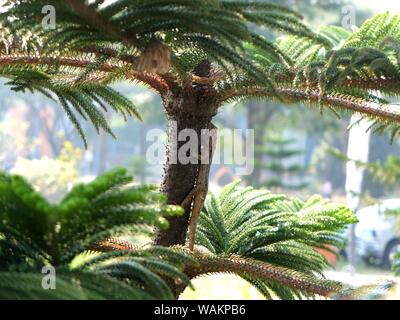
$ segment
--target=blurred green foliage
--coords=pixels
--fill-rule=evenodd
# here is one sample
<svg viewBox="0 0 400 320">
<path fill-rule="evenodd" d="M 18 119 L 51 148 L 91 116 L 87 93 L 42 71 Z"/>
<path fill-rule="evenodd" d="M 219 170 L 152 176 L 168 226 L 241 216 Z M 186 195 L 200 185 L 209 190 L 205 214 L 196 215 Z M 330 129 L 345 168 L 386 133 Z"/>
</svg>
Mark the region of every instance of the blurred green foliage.
<svg viewBox="0 0 400 320">
<path fill-rule="evenodd" d="M 38 191 L 50 202 L 58 202 L 72 187 L 79 177 L 79 163 L 82 159 L 82 151 L 78 148 L 74 147 L 72 143 L 66 140 L 63 147 L 58 156 L 54 158 L 44 157 L 37 159 L 28 159 L 19 157 L 11 171 L 12 174 L 23 175 L 34 187 Z"/>
</svg>

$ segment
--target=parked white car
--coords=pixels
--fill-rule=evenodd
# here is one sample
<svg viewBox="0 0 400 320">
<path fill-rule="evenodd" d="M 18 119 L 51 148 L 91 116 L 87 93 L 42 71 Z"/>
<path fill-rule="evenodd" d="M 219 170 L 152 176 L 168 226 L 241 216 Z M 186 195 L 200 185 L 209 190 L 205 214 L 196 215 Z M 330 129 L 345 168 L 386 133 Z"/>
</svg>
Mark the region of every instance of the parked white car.
<svg viewBox="0 0 400 320">
<path fill-rule="evenodd" d="M 390 268 L 393 262 L 393 258 L 396 253 L 400 251 L 400 232 L 395 230 L 395 218 L 384 214 L 386 210 L 393 210 L 400 209 L 400 199 L 387 199 L 377 204 L 360 209 L 357 213 L 357 215 L 359 222 L 356 226 L 356 252 L 362 259 L 368 263 L 378 265 L 386 268 Z"/>
</svg>

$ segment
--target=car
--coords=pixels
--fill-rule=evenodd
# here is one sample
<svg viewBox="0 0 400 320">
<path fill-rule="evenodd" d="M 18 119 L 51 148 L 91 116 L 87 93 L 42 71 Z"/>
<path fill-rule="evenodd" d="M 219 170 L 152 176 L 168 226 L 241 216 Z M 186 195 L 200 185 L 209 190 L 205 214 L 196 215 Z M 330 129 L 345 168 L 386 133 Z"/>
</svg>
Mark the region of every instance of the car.
<svg viewBox="0 0 400 320">
<path fill-rule="evenodd" d="M 358 210 L 357 215 L 359 222 L 355 227 L 356 241 L 356 254 L 369 264 L 373 264 L 387 269 L 391 268 L 395 254 L 400 252 L 400 231 L 395 229 L 396 221 L 396 217 L 386 215 L 384 211 L 400 209 L 400 199 L 388 199 L 382 201 L 379 203 Z"/>
</svg>

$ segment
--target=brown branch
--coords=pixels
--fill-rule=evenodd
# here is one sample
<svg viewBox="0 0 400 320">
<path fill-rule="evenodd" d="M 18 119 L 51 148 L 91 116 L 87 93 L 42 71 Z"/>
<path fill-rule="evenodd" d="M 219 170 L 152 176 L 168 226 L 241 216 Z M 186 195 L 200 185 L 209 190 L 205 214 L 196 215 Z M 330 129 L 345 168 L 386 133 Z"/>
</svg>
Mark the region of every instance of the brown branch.
<svg viewBox="0 0 400 320">
<path fill-rule="evenodd" d="M 85 59 L 66 57 L 33 56 L 25 55 L 0 55 L 0 67 L 8 65 L 19 64 L 33 65 L 38 64 L 42 65 L 63 66 L 69 66 L 79 68 L 85 68 L 94 63 L 94 61 Z M 132 80 L 142 82 L 148 85 L 161 94 L 165 93 L 169 88 L 165 80 L 156 74 L 141 73 L 133 70 L 131 70 L 127 73 L 126 78 Z M 98 71 L 107 72 L 112 72 L 122 68 L 122 66 L 105 62 L 96 68 Z"/>
<path fill-rule="evenodd" d="M 328 298 L 336 300 L 347 300 L 362 299 L 375 291 L 389 290 L 397 283 L 390 281 L 377 284 L 354 287 L 349 286 L 337 281 L 328 280 L 288 268 L 249 258 L 245 258 L 237 255 L 225 256 L 214 255 L 210 253 L 197 250 L 191 251 L 184 247 L 180 246 L 174 246 L 169 249 L 188 255 L 192 261 L 186 263 L 182 266 L 182 270 L 191 280 L 206 275 L 224 273 L 229 273 L 237 275 L 241 277 L 258 279 L 264 282 L 274 282 L 287 287 L 314 295 Z M 125 252 L 128 256 L 130 252 L 141 250 L 140 246 L 137 246 L 126 240 L 111 237 L 101 241 L 90 249 L 102 252 L 118 251 Z M 182 293 L 186 286 L 180 283 L 172 282 L 167 279 L 166 280 L 178 294 Z"/>
<path fill-rule="evenodd" d="M 385 90 L 393 90 L 399 93 L 400 87 L 400 79 L 393 78 L 389 77 L 383 77 L 375 76 L 367 79 L 359 78 L 346 78 L 341 81 L 334 84 L 336 87 L 349 88 L 357 88 L 365 90 L 378 90 L 376 91 Z M 278 75 L 272 78 L 277 83 L 293 83 L 296 79 L 298 73 L 301 72 L 301 69 L 291 68 L 288 75 Z M 304 83 L 304 88 L 314 89 L 318 89 L 320 85 L 318 80 L 311 80 Z"/>
<path fill-rule="evenodd" d="M 219 273 L 232 273 L 241 276 L 250 276 L 265 281 L 272 281 L 291 288 L 326 297 L 331 297 L 339 292 L 343 290 L 343 285 L 338 282 L 328 281 L 321 279 L 321 280 L 308 275 L 285 268 L 260 261 L 244 258 L 237 256 L 224 257 L 212 255 L 196 251 L 191 253 L 198 265 L 187 266 L 184 271 L 191 279 L 204 275 Z"/>
<path fill-rule="evenodd" d="M 74 67 L 81 68 L 85 68 L 94 62 L 92 61 L 83 59 L 66 57 L 57 57 L 41 56 L 19 55 L 0 55 L 0 66 L 10 65 L 15 64 L 27 64 L 57 65 L 61 65 Z M 113 71 L 118 67 L 108 63 L 104 63 L 99 67 L 99 71 L 109 72 Z"/>
<path fill-rule="evenodd" d="M 304 102 L 309 102 L 317 104 L 323 104 L 348 110 L 353 112 L 357 112 L 379 118 L 384 120 L 400 122 L 400 108 L 392 105 L 385 105 L 370 101 L 370 102 L 349 95 L 341 94 L 322 94 L 317 90 L 311 90 L 296 88 L 276 88 L 275 92 L 264 88 L 247 88 L 240 90 L 233 90 L 225 95 L 220 101 L 225 101 L 236 97 L 245 96 L 252 96 L 267 97 L 271 98 L 278 97 L 289 103 Z"/>
<path fill-rule="evenodd" d="M 100 241 L 91 247 L 91 250 L 102 252 L 122 251 L 126 251 L 128 252 L 133 251 L 138 249 L 138 246 L 136 246 L 130 242 L 129 241 L 113 237 Z"/>
<path fill-rule="evenodd" d="M 192 279 L 205 275 L 220 273 L 231 273 L 242 277 L 253 278 L 268 282 L 272 281 L 290 288 L 295 289 L 315 295 L 324 297 L 335 300 L 352 300 L 363 299 L 369 296 L 375 292 L 381 297 L 385 294 L 382 291 L 388 292 L 395 284 L 392 280 L 378 284 L 366 285 L 358 287 L 354 287 L 343 284 L 341 282 L 328 280 L 310 275 L 283 267 L 260 261 L 253 259 L 237 256 L 223 257 L 197 251 L 189 252 L 196 262 L 196 264 L 190 264 L 186 265 L 184 272 Z M 183 251 L 188 250 L 183 248 L 177 249 Z"/>
<path fill-rule="evenodd" d="M 317 277 L 287 268 L 260 261 L 254 259 L 241 257 L 236 255 L 228 256 L 219 256 L 197 250 L 193 251 L 181 246 L 174 246 L 169 249 L 188 255 L 192 261 L 184 263 L 182 271 L 192 280 L 201 276 L 222 273 L 228 273 L 237 275 L 243 277 L 248 277 L 261 280 L 266 282 L 271 281 L 290 288 L 300 290 L 312 294 L 330 298 L 337 297 L 344 299 L 353 297 L 354 290 L 345 286 L 340 282 L 317 278 Z M 122 240 L 110 238 L 104 241 L 91 249 L 95 250 L 104 251 L 122 251 L 128 253 L 132 251 L 140 250 L 140 248 Z M 177 291 L 178 295 L 183 292 L 186 286 L 181 284 L 171 284 Z"/>
<path fill-rule="evenodd" d="M 400 79 L 380 78 L 373 78 L 371 79 L 347 79 L 343 81 L 344 82 L 338 85 L 339 86 L 346 87 L 361 88 L 365 90 L 389 91 L 392 90 L 399 92 L 400 88 Z"/>
</svg>

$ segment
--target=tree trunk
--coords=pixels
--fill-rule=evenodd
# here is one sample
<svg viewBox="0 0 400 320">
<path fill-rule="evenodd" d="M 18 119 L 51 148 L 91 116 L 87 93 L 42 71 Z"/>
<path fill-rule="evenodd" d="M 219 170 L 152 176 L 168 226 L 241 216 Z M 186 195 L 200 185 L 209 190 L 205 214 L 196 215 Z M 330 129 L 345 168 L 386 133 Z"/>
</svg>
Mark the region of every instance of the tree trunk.
<svg viewBox="0 0 400 320">
<path fill-rule="evenodd" d="M 164 98 L 164 107 L 166 111 L 168 119 L 168 142 L 164 167 L 164 173 L 161 185 L 161 191 L 167 196 L 169 204 L 181 205 L 187 197 L 193 190 L 196 185 L 200 165 L 199 156 L 201 152 L 201 133 L 203 129 L 209 129 L 211 126 L 211 121 L 217 110 L 217 106 L 215 102 L 203 93 L 198 95 L 195 94 L 184 97 L 171 93 L 169 98 Z M 169 218 L 170 226 L 168 230 L 164 231 L 159 231 L 155 240 L 156 245 L 168 246 L 180 244 L 184 246 L 186 238 L 191 211 L 192 201 L 185 201 L 186 205 L 183 205 L 185 212 L 183 216 Z M 178 134 L 186 129 L 193 129 L 197 136 L 197 141 L 194 154 L 198 160 L 197 163 L 183 163 L 178 154 L 179 149 L 188 142 L 189 138 L 184 141 L 177 141 Z M 208 169 L 211 165 L 211 159 L 209 159 Z M 209 172 L 207 169 L 207 179 Z"/>
</svg>

